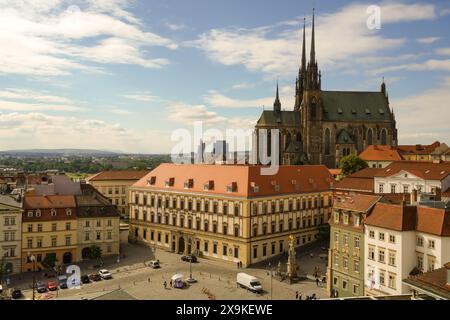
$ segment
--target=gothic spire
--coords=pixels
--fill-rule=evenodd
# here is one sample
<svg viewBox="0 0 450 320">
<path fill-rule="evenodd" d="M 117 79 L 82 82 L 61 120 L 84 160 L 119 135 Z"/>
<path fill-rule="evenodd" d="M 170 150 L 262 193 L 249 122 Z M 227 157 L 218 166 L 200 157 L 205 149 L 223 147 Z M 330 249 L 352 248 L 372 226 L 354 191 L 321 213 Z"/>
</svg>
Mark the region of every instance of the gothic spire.
<svg viewBox="0 0 450 320">
<path fill-rule="evenodd" d="M 303 43 L 302 54 L 302 58 L 301 67 L 302 73 L 305 73 L 306 71 L 306 34 L 305 30 L 306 26 L 306 18 L 304 18 L 303 35 Z"/>
<path fill-rule="evenodd" d="M 316 63 L 315 50 L 315 9 L 313 8 L 312 27 L 311 47 L 310 60 L 311 65 L 313 65 Z"/>
<path fill-rule="evenodd" d="M 279 97 L 279 88 L 278 81 L 277 81 L 276 98 L 274 104 L 274 111 L 279 112 L 281 111 L 281 103 Z"/>
</svg>

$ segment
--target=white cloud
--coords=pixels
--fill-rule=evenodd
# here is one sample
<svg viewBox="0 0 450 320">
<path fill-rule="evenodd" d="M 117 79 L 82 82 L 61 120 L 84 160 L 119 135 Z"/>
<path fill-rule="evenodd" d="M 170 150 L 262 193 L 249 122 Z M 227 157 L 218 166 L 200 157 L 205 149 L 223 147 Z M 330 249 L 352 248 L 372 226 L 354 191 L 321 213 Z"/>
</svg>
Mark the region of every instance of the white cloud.
<svg viewBox="0 0 450 320">
<path fill-rule="evenodd" d="M 450 48 L 440 48 L 436 50 L 436 53 L 440 55 L 450 55 Z"/>
<path fill-rule="evenodd" d="M 187 26 L 185 24 L 179 23 L 166 22 L 165 25 L 168 28 L 172 31 L 177 31 L 182 30 L 187 28 Z"/>
<path fill-rule="evenodd" d="M 441 10 L 439 14 L 441 15 L 439 16 L 445 16 L 450 14 L 450 8 L 446 8 L 446 9 Z"/>
<path fill-rule="evenodd" d="M 393 100 L 391 103 L 395 110 L 397 122 L 397 126 L 399 131 L 399 143 L 404 144 L 429 143 L 438 140 L 445 142 L 450 141 L 450 130 L 448 124 L 448 119 L 450 119 L 450 108 L 447 107 L 450 100 L 450 78 L 445 78 L 440 87 L 426 91 L 422 93 L 400 99 Z"/>
<path fill-rule="evenodd" d="M 52 116 L 42 113 L 21 113 L 17 112 L 9 113 L 0 113 L 0 142 L 3 150 L 12 149 L 45 148 L 82 148 L 112 150 L 120 150 L 126 152 L 139 152 L 143 153 L 168 152 L 170 144 L 170 134 L 152 131 L 146 131 L 138 132 L 127 129 L 116 123 L 109 123 L 101 120 L 93 119 L 82 119 L 73 117 L 59 116 Z"/>
<path fill-rule="evenodd" d="M 40 92 L 24 89 L 11 88 L 7 88 L 0 91 L 0 99 L 17 100 L 30 100 L 38 102 L 70 104 L 74 103 L 69 99 L 64 97 L 59 96 L 51 95 L 45 92 Z"/>
<path fill-rule="evenodd" d="M 241 82 L 234 84 L 232 87 L 232 89 L 238 90 L 254 88 L 255 86 L 255 84 L 247 82 Z"/>
<path fill-rule="evenodd" d="M 158 97 L 152 95 L 151 93 L 147 92 L 139 92 L 135 93 L 122 95 L 122 97 L 133 100 L 145 102 L 150 102 L 154 101 L 158 99 Z"/>
<path fill-rule="evenodd" d="M 0 45 L 3 49 L 0 58 L 0 73 L 23 74 L 33 76 L 56 76 L 70 74 L 74 69 L 78 69 L 91 72 L 98 72 L 101 68 L 92 66 L 91 62 L 103 64 L 135 64 L 148 68 L 160 68 L 168 63 L 167 59 L 161 58 L 150 58 L 144 49 L 153 46 L 160 46 L 175 50 L 178 46 L 170 40 L 151 32 L 145 31 L 139 20 L 134 17 L 126 8 L 134 1 L 126 0 L 99 1 L 89 0 L 44 0 L 40 1 L 22 0 L 0 0 Z M 89 46 L 83 40 L 89 40 Z"/>
<path fill-rule="evenodd" d="M 230 97 L 216 91 L 210 91 L 204 98 L 205 103 L 213 107 L 228 108 L 263 108 L 268 109 L 272 108 L 275 98 L 275 94 L 271 97 L 267 97 L 255 99 L 238 99 Z M 292 109 L 295 103 L 295 99 L 293 95 L 294 94 L 290 94 L 292 91 L 290 87 L 283 87 L 280 91 L 282 94 L 280 98 L 282 104 L 282 108 L 288 109 Z"/>
<path fill-rule="evenodd" d="M 242 65 L 250 71 L 260 71 L 273 76 L 280 74 L 288 75 L 298 69 L 302 31 L 296 26 L 291 28 L 292 23 L 278 23 L 278 24 L 256 28 L 236 28 L 214 29 L 200 35 L 198 39 L 188 44 L 200 48 L 213 61 L 226 65 Z M 316 22 L 316 49 L 320 67 L 335 67 L 342 63 L 352 61 L 356 58 L 381 52 L 401 46 L 406 42 L 404 38 L 385 38 L 377 31 L 369 30 L 366 25 L 367 15 L 366 10 L 368 5 L 358 4 L 352 4 L 332 14 L 324 14 L 317 17 Z M 421 20 L 428 20 L 436 17 L 435 7 L 431 4 L 408 4 L 397 2 L 387 2 L 382 5 L 382 24 Z M 308 40 L 310 37 L 310 26 L 307 30 Z M 284 29 L 279 30 L 283 25 Z"/>
<path fill-rule="evenodd" d="M 441 39 L 439 38 L 441 37 L 426 37 L 424 38 L 420 38 L 416 39 L 417 42 L 423 44 L 431 44 Z"/>
<path fill-rule="evenodd" d="M 373 74 L 383 74 L 389 72 L 399 71 L 403 70 L 410 71 L 450 71 L 450 59 L 442 60 L 430 59 L 423 62 L 390 66 L 373 70 Z"/>
</svg>

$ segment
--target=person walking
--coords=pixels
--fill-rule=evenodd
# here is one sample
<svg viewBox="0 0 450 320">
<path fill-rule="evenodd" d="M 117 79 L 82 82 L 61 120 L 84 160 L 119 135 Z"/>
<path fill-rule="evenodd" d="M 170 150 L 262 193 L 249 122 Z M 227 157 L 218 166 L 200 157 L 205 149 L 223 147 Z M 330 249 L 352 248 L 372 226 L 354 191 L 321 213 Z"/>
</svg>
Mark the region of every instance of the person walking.
<svg viewBox="0 0 450 320">
<path fill-rule="evenodd" d="M 316 278 L 316 285 L 318 288 L 319 284 L 319 278 Z"/>
<path fill-rule="evenodd" d="M 296 291 L 296 300 L 300 299 L 299 298 L 299 293 L 300 292 Z"/>
<path fill-rule="evenodd" d="M 240 262 L 238 260 L 237 265 L 237 269 L 240 269 Z"/>
<path fill-rule="evenodd" d="M 299 296 L 299 300 L 302 300 L 302 293 L 300 293 Z"/>
<path fill-rule="evenodd" d="M 164 281 L 163 285 L 166 290 L 167 288 L 167 283 L 168 282 Z"/>
<path fill-rule="evenodd" d="M 173 286 L 173 281 L 171 279 L 170 284 L 171 289 Z"/>
</svg>

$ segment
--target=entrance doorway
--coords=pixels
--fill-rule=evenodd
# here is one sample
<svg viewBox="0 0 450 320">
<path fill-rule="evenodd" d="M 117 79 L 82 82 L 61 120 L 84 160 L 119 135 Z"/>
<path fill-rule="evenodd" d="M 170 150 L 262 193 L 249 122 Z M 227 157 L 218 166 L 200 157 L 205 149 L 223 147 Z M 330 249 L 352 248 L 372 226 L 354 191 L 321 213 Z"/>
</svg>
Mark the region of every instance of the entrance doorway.
<svg viewBox="0 0 450 320">
<path fill-rule="evenodd" d="M 68 264 L 72 263 L 72 253 L 68 252 L 66 252 L 65 254 L 64 252 L 63 259 L 63 264 Z"/>
<path fill-rule="evenodd" d="M 185 249 L 185 241 L 183 237 L 181 237 L 179 238 L 178 249 L 178 253 L 183 254 Z"/>
</svg>

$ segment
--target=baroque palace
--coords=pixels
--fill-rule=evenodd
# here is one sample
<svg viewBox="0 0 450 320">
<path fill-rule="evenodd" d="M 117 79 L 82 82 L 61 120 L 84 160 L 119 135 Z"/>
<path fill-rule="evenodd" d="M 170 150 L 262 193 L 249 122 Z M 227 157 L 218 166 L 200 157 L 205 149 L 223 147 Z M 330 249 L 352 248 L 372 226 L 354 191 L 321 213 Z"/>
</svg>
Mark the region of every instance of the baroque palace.
<svg viewBox="0 0 450 320">
<path fill-rule="evenodd" d="M 190 165 L 162 164 L 130 188 L 130 237 L 132 241 L 140 242 L 176 253 L 190 254 L 232 262 L 242 262 L 244 267 L 286 252 L 290 234 L 294 237 L 296 246 L 301 246 L 318 239 L 319 227 L 327 223 L 332 208 L 332 194 L 330 188 L 334 180 L 325 166 L 281 166 L 277 175 L 265 176 L 260 174 L 261 166 L 219 165 Z"/>
<path fill-rule="evenodd" d="M 396 146 L 398 142 L 395 116 L 393 111 L 390 107 L 388 95 L 384 81 L 379 92 L 327 91 L 322 91 L 322 76 L 316 59 L 314 15 L 313 14 L 310 62 L 306 62 L 306 44 L 305 25 L 303 29 L 303 44 L 301 64 L 296 82 L 296 98 L 293 111 L 282 110 L 277 87 L 276 97 L 273 110 L 264 110 L 255 128 L 257 138 L 261 129 L 269 130 L 267 139 L 271 142 L 270 129 L 280 129 L 279 150 L 280 164 L 323 164 L 331 168 L 337 167 L 341 158 L 353 153 L 360 154 L 367 146 L 376 144 Z M 271 151 L 269 142 L 268 151 L 269 155 Z"/>
</svg>

